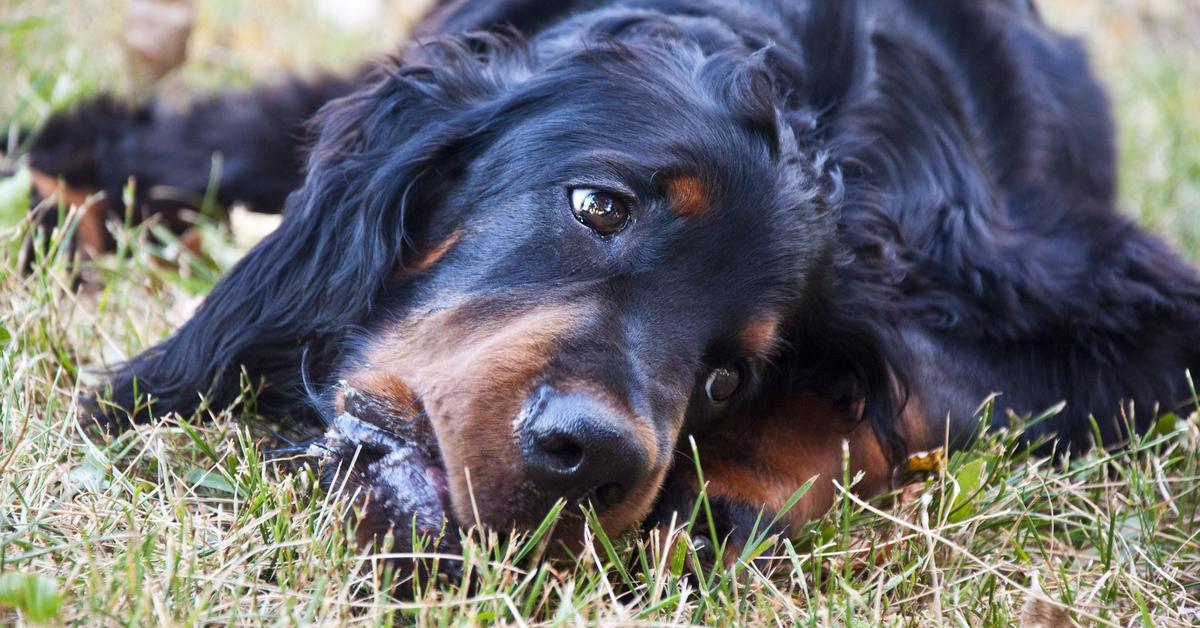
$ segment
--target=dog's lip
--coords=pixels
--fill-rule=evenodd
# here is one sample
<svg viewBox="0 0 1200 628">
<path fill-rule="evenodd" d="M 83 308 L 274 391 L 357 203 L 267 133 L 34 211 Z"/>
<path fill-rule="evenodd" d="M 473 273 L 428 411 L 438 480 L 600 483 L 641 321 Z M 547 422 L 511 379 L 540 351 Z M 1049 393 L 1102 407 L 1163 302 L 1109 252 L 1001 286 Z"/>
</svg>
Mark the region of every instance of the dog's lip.
<svg viewBox="0 0 1200 628">
<path fill-rule="evenodd" d="M 415 507 L 419 506 L 423 512 L 397 513 L 401 518 L 410 517 L 414 514 L 427 515 L 430 520 L 444 517 L 453 525 L 453 520 L 447 476 L 428 417 L 421 410 L 410 416 L 398 416 L 373 396 L 345 385 L 342 392 L 345 411 L 330 422 L 323 440 L 310 446 L 308 455 L 348 463 L 355 457 L 359 482 L 365 486 L 411 494 L 415 501 L 401 500 Z M 436 496 L 437 504 L 415 499 L 430 488 Z"/>
<path fill-rule="evenodd" d="M 371 394 L 343 384 L 342 395 L 343 415 L 347 415 L 373 428 L 380 434 L 393 440 L 398 440 L 419 448 L 437 457 L 437 441 L 429 418 L 419 403 L 413 402 L 399 409 L 386 404 Z"/>
</svg>

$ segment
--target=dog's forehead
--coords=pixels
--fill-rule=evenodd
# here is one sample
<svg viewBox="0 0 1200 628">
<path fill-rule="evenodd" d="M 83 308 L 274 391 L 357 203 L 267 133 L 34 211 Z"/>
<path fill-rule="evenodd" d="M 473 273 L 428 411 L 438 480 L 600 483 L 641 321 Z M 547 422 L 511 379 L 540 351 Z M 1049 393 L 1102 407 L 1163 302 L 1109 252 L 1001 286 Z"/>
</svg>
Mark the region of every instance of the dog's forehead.
<svg viewBox="0 0 1200 628">
<path fill-rule="evenodd" d="M 534 70 L 530 78 L 498 97 L 493 118 L 504 128 L 498 143 L 521 152 L 545 151 L 547 147 L 621 150 L 663 166 L 687 157 L 697 166 L 708 166 L 715 172 L 739 171 L 776 151 L 786 129 L 774 101 L 776 97 L 770 87 L 744 88 L 727 74 L 703 69 L 711 59 L 687 46 L 680 47 L 658 41 L 652 45 L 578 53 L 572 58 Z M 736 75 L 740 66 L 729 68 Z"/>
<path fill-rule="evenodd" d="M 467 209 L 463 253 L 482 266 L 479 276 L 488 285 L 561 279 L 560 270 L 569 268 L 574 278 L 582 280 L 602 279 L 596 273 L 647 277 L 652 270 L 657 281 L 672 281 L 689 286 L 697 297 L 705 291 L 731 289 L 731 293 L 754 298 L 764 287 L 786 289 L 798 275 L 796 268 L 806 257 L 793 234 L 805 228 L 806 201 L 790 192 L 794 186 L 782 160 L 771 155 L 764 144 L 745 134 L 727 133 L 689 134 L 675 127 L 655 138 L 619 125 L 609 133 L 581 121 L 561 134 L 532 121 L 528 130 L 515 132 L 469 167 L 470 175 L 453 203 Z M 626 199 L 633 216 L 628 230 L 610 239 L 593 238 L 570 217 L 569 190 L 577 187 L 628 190 L 633 197 Z"/>
<path fill-rule="evenodd" d="M 596 183 L 598 187 L 614 183 L 637 194 L 665 196 L 680 215 L 695 218 L 720 217 L 713 211 L 722 208 L 727 212 L 758 212 L 794 202 L 786 196 L 790 181 L 798 175 L 787 171 L 788 156 L 777 154 L 763 137 L 749 130 L 733 116 L 720 112 L 683 112 L 673 108 L 656 109 L 622 104 L 600 110 L 589 105 L 576 108 L 570 104 L 521 121 L 498 138 L 485 153 L 479 155 L 470 169 L 493 190 L 502 189 L 506 184 L 526 187 Z M 776 218 L 789 222 L 786 214 Z M 753 218 L 747 214 L 738 220 Z"/>
<path fill-rule="evenodd" d="M 701 311 L 758 309 L 760 301 L 783 301 L 804 260 L 793 235 L 804 228 L 804 200 L 795 194 L 793 156 L 778 151 L 783 142 L 773 142 L 704 91 L 709 87 L 686 77 L 659 85 L 642 78 L 622 82 L 614 72 L 581 77 L 562 72 L 553 81 L 537 82 L 495 106 L 494 130 L 475 144 L 448 205 L 455 208 L 446 218 L 466 225 L 450 269 L 457 288 L 490 289 L 494 287 L 593 281 L 598 287 L 612 277 L 636 277 L 625 286 L 652 285 L 661 298 L 663 285 L 681 287 L 669 301 L 680 305 L 687 302 Z M 612 238 L 595 238 L 571 216 L 571 190 L 583 187 L 618 193 L 632 213 L 628 229 Z"/>
</svg>

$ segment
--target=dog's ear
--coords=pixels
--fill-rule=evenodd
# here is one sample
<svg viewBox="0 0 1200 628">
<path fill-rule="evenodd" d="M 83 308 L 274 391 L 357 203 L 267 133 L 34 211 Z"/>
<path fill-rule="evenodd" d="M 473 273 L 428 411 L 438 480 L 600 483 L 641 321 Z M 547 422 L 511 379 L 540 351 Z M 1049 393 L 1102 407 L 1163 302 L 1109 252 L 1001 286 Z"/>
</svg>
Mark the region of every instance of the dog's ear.
<svg viewBox="0 0 1200 628">
<path fill-rule="evenodd" d="M 489 119 L 487 104 L 503 83 L 504 42 L 479 37 L 466 41 L 428 45 L 413 52 L 420 59 L 379 69 L 359 90 L 324 107 L 317 116 L 318 140 L 310 155 L 305 183 L 287 201 L 281 226 L 247 254 L 214 289 L 192 319 L 168 339 L 122 365 L 110 379 L 112 404 L 100 403 L 99 414 L 110 419 L 145 419 L 148 411 L 134 407 L 135 393 L 153 398 L 153 414 L 193 412 L 204 393 L 217 408 L 232 401 L 239 391 L 242 367 L 254 383 L 267 383 L 257 407 L 270 412 L 288 412 L 304 407 L 301 365 L 303 355 L 311 373 L 319 377 L 337 365 L 337 338 L 363 323 L 394 272 L 415 250 L 414 235 L 446 194 Z"/>
<path fill-rule="evenodd" d="M 873 59 L 868 20 L 864 16 L 858 0 L 841 0 L 834 2 L 818 2 L 812 4 L 802 40 L 803 57 L 805 65 L 804 74 L 805 96 L 808 106 L 819 112 L 822 117 L 835 116 L 841 104 L 869 84 Z"/>
</svg>

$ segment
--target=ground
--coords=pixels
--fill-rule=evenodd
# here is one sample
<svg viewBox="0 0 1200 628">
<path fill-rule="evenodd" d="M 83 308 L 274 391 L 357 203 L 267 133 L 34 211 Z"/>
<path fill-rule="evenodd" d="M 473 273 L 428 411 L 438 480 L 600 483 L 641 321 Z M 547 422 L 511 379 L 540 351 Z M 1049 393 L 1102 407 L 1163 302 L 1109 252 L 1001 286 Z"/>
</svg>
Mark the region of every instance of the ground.
<svg viewBox="0 0 1200 628">
<path fill-rule="evenodd" d="M 0 624 L 37 621 L 119 624 L 275 623 L 384 624 L 398 619 L 426 623 L 729 623 L 1010 625 L 1039 615 L 1069 616 L 1079 623 L 1156 626 L 1200 624 L 1200 415 L 1162 417 L 1151 434 L 1123 450 L 1071 460 L 1065 469 L 1021 454 L 1009 432 L 994 432 L 897 498 L 863 504 L 846 495 L 831 513 L 792 540 L 766 543 L 752 551 L 778 557 L 783 568 L 768 577 L 749 567 L 678 579 L 679 565 L 658 561 L 654 549 L 633 539 L 596 538 L 573 564 L 536 564 L 526 557 L 537 539 L 504 540 L 474 532 L 465 552 L 475 588 L 433 587 L 410 602 L 390 598 L 367 557 L 346 543 L 341 495 L 313 491 L 311 477 L 263 462 L 264 438 L 220 414 L 215 420 L 183 419 L 104 438 L 76 423 L 77 395 L 100 381 L 98 370 L 165 336 L 240 252 L 225 226 L 206 224 L 200 253 L 155 242 L 143 228 L 121 232 L 122 255 L 101 260 L 88 270 L 92 288 L 75 290 L 61 254 L 41 259 L 28 277 L 17 272 L 27 183 L 20 172 L 0 187 Z M 1194 261 L 1200 261 L 1200 7 L 1190 0 L 1059 0 L 1043 3 L 1053 24 L 1084 37 L 1114 98 L 1120 129 L 1122 207 Z M 285 68 L 304 73 L 350 67 L 365 55 L 386 52 L 403 34 L 417 8 L 400 0 L 386 1 L 380 18 L 339 25 L 313 11 L 319 0 L 204 0 L 187 64 L 161 87 L 171 94 L 242 86 Z M 0 7 L 0 124 L 14 131 L 0 147 L 20 146 L 15 131 L 98 91 L 138 94 L 119 41 L 124 2 L 113 0 L 9 0 Z"/>
</svg>

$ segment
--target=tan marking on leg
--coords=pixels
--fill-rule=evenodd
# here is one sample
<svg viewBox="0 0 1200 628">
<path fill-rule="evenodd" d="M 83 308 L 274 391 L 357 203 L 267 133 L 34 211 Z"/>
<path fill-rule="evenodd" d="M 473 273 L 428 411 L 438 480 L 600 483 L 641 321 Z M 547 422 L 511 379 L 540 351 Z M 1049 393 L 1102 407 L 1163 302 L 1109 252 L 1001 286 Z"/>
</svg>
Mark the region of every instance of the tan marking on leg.
<svg viewBox="0 0 1200 628">
<path fill-rule="evenodd" d="M 108 205 L 105 199 L 93 197 L 84 201 L 79 207 L 79 216 L 76 228 L 75 237 L 77 248 L 86 258 L 94 259 L 105 253 L 112 251 L 115 247 L 115 240 L 110 232 L 106 223 L 108 215 Z"/>
<path fill-rule="evenodd" d="M 818 478 L 809 491 L 786 516 L 786 522 L 800 524 L 823 515 L 837 498 L 833 481 L 843 482 L 843 440 L 848 444 L 850 477 L 863 472 L 862 480 L 852 488 L 856 494 L 868 497 L 890 489 L 893 464 L 869 423 L 855 420 L 830 400 L 808 395 L 798 395 L 784 402 L 749 409 L 743 418 L 727 421 L 723 427 L 702 435 L 697 441 L 709 494 L 754 507 L 764 507 L 770 511 L 779 510 L 797 489 L 813 475 Z M 913 398 L 909 402 L 897 428 L 909 448 L 928 448 L 934 439 L 918 400 Z"/>
<path fill-rule="evenodd" d="M 810 489 L 782 519 L 779 526 L 791 529 L 825 514 L 839 497 L 834 482 L 843 482 L 843 440 L 847 445 L 850 478 L 862 471 L 863 477 L 852 489 L 856 495 L 869 498 L 892 487 L 894 464 L 868 422 L 855 419 L 857 409 L 809 394 L 800 394 L 781 399 L 765 401 L 749 408 L 712 430 L 696 437 L 708 495 L 774 517 L 795 491 L 811 478 L 817 477 Z M 896 428 L 910 450 L 941 442 L 940 430 L 922 413 L 918 398 L 911 398 Z M 700 494 L 691 456 L 677 455 L 675 469 L 663 490 L 674 507 L 689 507 L 689 497 Z M 746 522 L 717 521 L 718 529 L 704 534 L 724 536 L 733 531 L 728 526 Z M 723 555 L 727 564 L 741 553 L 742 547 L 730 546 Z"/>
<path fill-rule="evenodd" d="M 730 427 L 751 433 L 742 435 L 735 451 L 724 454 L 711 446 L 701 448 L 700 457 L 711 494 L 753 506 L 762 506 L 773 512 L 779 510 L 796 490 L 813 476 L 818 478 L 806 495 L 786 516 L 791 521 L 805 521 L 820 515 L 832 505 L 835 495 L 833 481 L 842 479 L 842 441 L 849 442 L 850 470 L 852 477 L 859 469 L 866 472 L 863 482 L 856 490 L 873 489 L 881 477 L 886 482 L 888 465 L 868 423 L 853 421 L 828 400 L 809 396 L 802 396 L 753 419 L 753 423 Z M 705 463 L 705 449 L 709 449 L 713 462 Z"/>
<path fill-rule="evenodd" d="M 61 184 L 58 178 L 35 169 L 31 169 L 33 186 L 38 194 L 44 198 L 61 198 L 64 205 L 77 208 L 78 216 L 75 233 L 75 243 L 78 251 L 87 259 L 93 259 L 113 249 L 116 243 L 107 228 L 108 203 L 101 197 L 93 196 L 98 191 L 75 188 Z"/>
<path fill-rule="evenodd" d="M 72 188 L 64 183 L 60 190 L 59 178 L 40 171 L 36 169 L 31 169 L 33 185 L 38 194 L 44 198 L 54 198 L 61 192 L 64 203 L 70 206 L 79 206 L 84 204 L 89 196 L 98 190 L 93 190 Z"/>
</svg>

